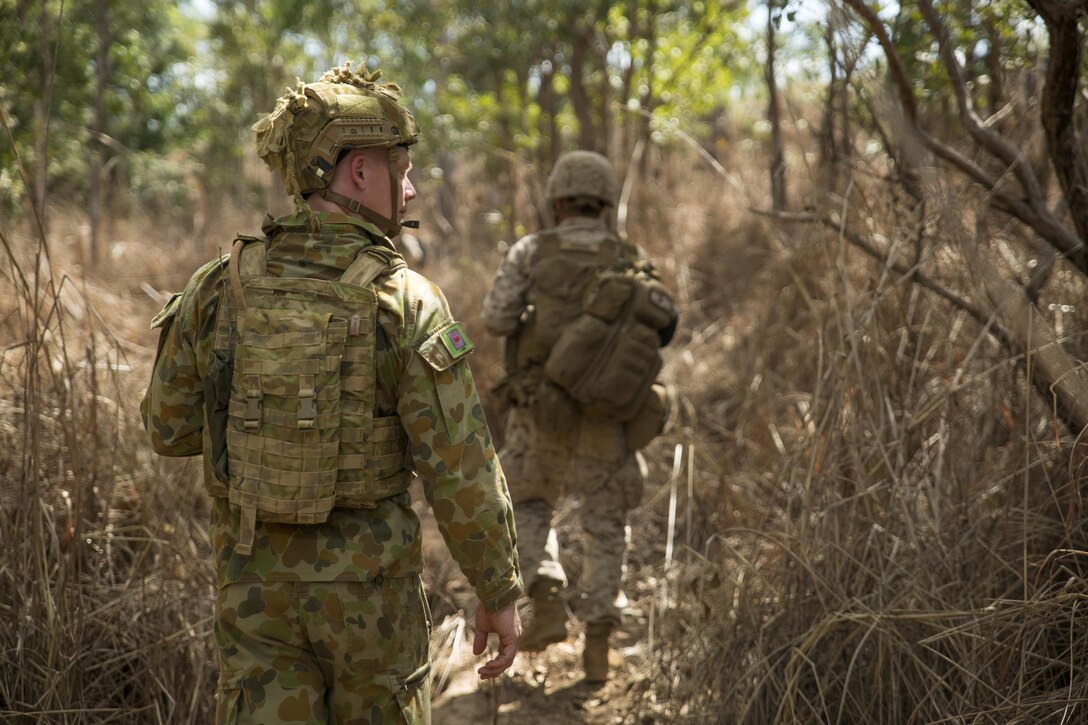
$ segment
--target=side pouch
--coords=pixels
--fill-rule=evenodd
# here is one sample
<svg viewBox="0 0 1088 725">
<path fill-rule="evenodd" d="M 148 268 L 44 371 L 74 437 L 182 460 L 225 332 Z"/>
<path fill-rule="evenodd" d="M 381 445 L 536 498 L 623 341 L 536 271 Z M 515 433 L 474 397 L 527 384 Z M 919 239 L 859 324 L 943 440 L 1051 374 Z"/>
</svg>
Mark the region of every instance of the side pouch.
<svg viewBox="0 0 1088 725">
<path fill-rule="evenodd" d="M 625 426 L 625 435 L 628 449 L 633 452 L 641 449 L 647 445 L 662 432 L 668 416 L 669 404 L 669 395 L 667 387 L 660 383 L 654 383 L 643 404 L 632 420 L 628 421 Z"/>
<path fill-rule="evenodd" d="M 583 306 L 583 311 L 607 322 L 612 322 L 619 317 L 632 294 L 634 286 L 634 280 L 633 276 L 619 272 L 608 271 L 603 273 L 596 279 L 596 284 L 587 289 L 586 299 Z"/>
<path fill-rule="evenodd" d="M 658 280 L 650 278 L 641 278 L 636 286 L 632 312 L 633 316 L 643 324 L 656 331 L 663 329 L 668 325 L 675 315 L 675 305 L 671 294 L 667 288 Z"/>
<path fill-rule="evenodd" d="M 529 407 L 532 418 L 538 429 L 546 432 L 553 433 L 572 430 L 576 422 L 577 409 L 573 400 L 567 393 L 549 380 L 541 379 L 531 400 Z"/>
<path fill-rule="evenodd" d="M 213 357 L 204 380 L 204 399 L 205 423 L 208 427 L 211 443 L 211 462 L 216 478 L 224 484 L 228 484 L 227 432 L 233 368 L 233 361 L 228 351 L 222 350 L 213 350 Z"/>
<path fill-rule="evenodd" d="M 659 338 L 655 331 L 644 325 L 629 323 L 614 337 L 609 339 L 607 352 L 575 389 L 575 397 L 581 400 L 591 400 L 588 405 L 588 412 L 607 415 L 621 421 L 631 420 L 638 413 L 662 365 L 662 360 L 658 346 Z"/>
<path fill-rule="evenodd" d="M 545 363 L 546 376 L 581 402 L 586 403 L 590 399 L 584 399 L 576 392 L 587 376 L 593 372 L 594 364 L 600 356 L 602 347 L 609 344 L 610 328 L 608 324 L 592 315 L 583 314 L 574 320 L 561 335 L 552 348 Z"/>
</svg>

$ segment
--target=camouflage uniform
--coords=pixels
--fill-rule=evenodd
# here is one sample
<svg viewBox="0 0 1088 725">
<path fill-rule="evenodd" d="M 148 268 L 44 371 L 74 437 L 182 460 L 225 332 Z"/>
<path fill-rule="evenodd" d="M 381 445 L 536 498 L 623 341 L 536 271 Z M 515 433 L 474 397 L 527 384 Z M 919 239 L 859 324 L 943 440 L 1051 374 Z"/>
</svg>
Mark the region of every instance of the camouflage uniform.
<svg viewBox="0 0 1088 725">
<path fill-rule="evenodd" d="M 581 521 L 585 537 L 584 569 L 579 583 L 585 600 L 577 604 L 583 621 L 615 627 L 620 623 L 620 613 L 615 604 L 622 583 L 627 513 L 640 503 L 644 480 L 633 454 L 628 447 L 623 423 L 608 418 L 574 415 L 562 424 L 552 425 L 540 420 L 529 408 L 516 406 L 509 411 L 502 458 L 504 469 L 509 478 L 514 505 L 518 513 L 519 555 L 530 592 L 540 580 L 566 586 L 567 577 L 559 560 L 558 549 L 548 546 L 552 515 L 561 496 L 569 495 L 581 498 Z M 529 301 L 538 244 L 538 235 L 528 235 L 509 248 L 483 304 L 482 319 L 490 333 L 516 337 Z M 599 220 L 574 216 L 556 225 L 565 243 L 576 244 L 581 240 L 599 238 L 606 225 Z"/>
<path fill-rule="evenodd" d="M 215 634 L 220 653 L 218 722 L 429 722 L 428 612 L 420 581 L 423 562 L 419 522 L 406 492 L 380 501 L 374 509 L 334 509 L 325 523 L 310 525 L 258 522 L 252 555 L 237 553 L 241 514 L 224 498 L 212 498 L 212 533 L 218 588 Z M 503 472 L 496 457 L 469 367 L 463 360 L 439 372 L 418 353 L 422 342 L 453 319 L 439 287 L 404 267 L 377 279 L 376 416 L 398 415 L 409 442 L 411 467 L 423 479 L 425 493 L 450 550 L 488 611 L 498 611 L 521 594 L 513 515 Z M 217 312 L 225 287 L 225 260 L 216 260 L 202 267 L 156 319 L 162 330 L 153 377 L 141 407 L 152 446 L 163 455 L 197 455 L 206 450 L 203 385 L 212 357 Z M 367 245 L 392 245 L 374 225 L 350 216 L 312 212 L 265 222 L 269 275 L 337 279 Z M 205 455 L 205 477 L 214 476 Z"/>
</svg>

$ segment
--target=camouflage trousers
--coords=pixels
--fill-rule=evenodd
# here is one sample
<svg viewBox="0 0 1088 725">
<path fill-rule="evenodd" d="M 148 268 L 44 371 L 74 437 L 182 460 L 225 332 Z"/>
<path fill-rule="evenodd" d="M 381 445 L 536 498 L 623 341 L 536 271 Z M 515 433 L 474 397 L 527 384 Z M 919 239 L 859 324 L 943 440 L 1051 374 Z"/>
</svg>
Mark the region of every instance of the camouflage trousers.
<svg viewBox="0 0 1088 725">
<path fill-rule="evenodd" d="M 517 518 L 518 552 L 529 592 L 537 580 L 550 580 L 565 586 L 568 578 L 559 558 L 558 541 L 553 529 L 553 515 L 562 495 L 575 496 L 581 500 L 580 516 L 584 539 L 584 562 L 579 584 L 584 599 L 577 603 L 578 614 L 585 622 L 620 625 L 621 617 L 615 603 L 623 581 L 627 514 L 642 500 L 643 478 L 633 454 L 628 451 L 623 425 L 611 420 L 577 418 L 571 427 L 556 431 L 540 427 L 526 408 L 512 408 L 509 413 L 505 443 L 500 455 Z"/>
<path fill-rule="evenodd" d="M 217 697 L 216 723 L 354 723 L 358 724 L 430 723 L 429 612 L 419 577 L 405 577 L 366 582 L 277 582 L 229 584 L 219 590 L 214 634 L 221 655 Z"/>
</svg>

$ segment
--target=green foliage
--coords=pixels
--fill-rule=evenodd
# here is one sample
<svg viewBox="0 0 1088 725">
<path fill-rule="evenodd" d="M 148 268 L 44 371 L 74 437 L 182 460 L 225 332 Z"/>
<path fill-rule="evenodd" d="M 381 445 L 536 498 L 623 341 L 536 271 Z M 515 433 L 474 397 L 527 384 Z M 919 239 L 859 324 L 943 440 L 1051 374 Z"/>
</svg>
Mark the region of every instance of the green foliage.
<svg viewBox="0 0 1088 725">
<path fill-rule="evenodd" d="M 9 79 L 0 89 L 0 100 L 16 144 L 0 143 L 0 165 L 13 171 L 16 147 L 27 172 L 33 176 L 45 173 L 50 191 L 78 201 L 84 198 L 88 184 L 90 150 L 101 149 L 105 157 L 117 160 L 106 166 L 113 179 L 126 173 L 133 154 L 149 153 L 164 154 L 181 143 L 184 126 L 178 114 L 179 103 L 188 91 L 177 68 L 191 53 L 189 28 L 173 3 L 156 0 L 138 3 L 105 0 L 67 4 L 52 0 L 5 3 L 0 11 L 0 77 Z M 99 83 L 107 123 L 99 134 L 94 131 Z M 3 200 L 10 208 L 24 190 L 20 181 L 6 187 L 13 193 Z M 10 170 L 7 177 L 17 179 L 17 174 Z"/>
<path fill-rule="evenodd" d="M 737 29 L 748 15 L 744 5 L 672 0 L 503 0 L 484 10 L 468 0 L 220 0 L 198 7 L 155 0 L 84 0 L 71 5 L 52 0 L 0 4 L 0 78 L 26 80 L 0 85 L 0 104 L 13 130 L 16 144 L 0 143 L 0 198 L 11 207 L 27 192 L 13 166 L 16 148 L 32 180 L 45 172 L 48 191 L 83 200 L 92 181 L 93 151 L 101 152 L 106 183 L 130 182 L 137 197 L 147 197 L 139 186 L 158 183 L 146 173 L 154 157 L 184 166 L 165 185 L 194 174 L 212 194 L 241 193 L 265 180 L 250 158 L 250 125 L 273 106 L 282 89 L 338 63 L 359 61 L 405 87 L 405 97 L 424 129 L 423 156 L 466 149 L 482 154 L 490 170 L 502 169 L 512 158 L 547 168 L 558 149 L 587 144 L 622 154 L 648 129 L 651 116 L 700 139 L 710 136 L 705 121 L 726 109 L 735 84 L 759 78 Z M 101 115 L 96 111 L 100 83 L 104 83 Z M 101 49 L 106 48 L 108 63 L 99 68 Z"/>
<path fill-rule="evenodd" d="M 1029 67 L 1037 62 L 1041 48 L 1045 43 L 1041 35 L 1040 21 L 1026 3 L 1009 0 L 982 2 L 975 0 L 941 0 L 934 5 L 980 107 L 986 102 L 992 69 L 986 55 L 996 52 L 1004 69 Z M 938 39 L 926 22 L 916 2 L 908 2 L 900 5 L 892 25 L 895 43 L 920 101 L 940 104 L 948 101 L 950 94 L 948 75 L 940 57 Z"/>
</svg>

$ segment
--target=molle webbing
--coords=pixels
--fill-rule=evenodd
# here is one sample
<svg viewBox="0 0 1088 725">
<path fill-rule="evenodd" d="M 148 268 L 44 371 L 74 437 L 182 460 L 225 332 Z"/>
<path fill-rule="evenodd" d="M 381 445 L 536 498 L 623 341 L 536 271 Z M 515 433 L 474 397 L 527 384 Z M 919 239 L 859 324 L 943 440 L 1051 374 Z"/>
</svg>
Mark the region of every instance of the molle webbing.
<svg viewBox="0 0 1088 725">
<path fill-rule="evenodd" d="M 581 313 L 584 292 L 598 271 L 628 257 L 634 258 L 633 247 L 606 230 L 601 230 L 600 238 L 594 242 L 582 241 L 578 243 L 565 241 L 558 229 L 541 232 L 538 236 L 536 257 L 528 300 L 535 310 L 519 334 L 516 343 L 516 367 L 521 370 L 544 362 L 561 333 Z"/>
<path fill-rule="evenodd" d="M 267 276 L 266 244 L 239 240 L 230 260 L 232 314 L 220 315 L 215 348 L 232 350 L 234 360 L 227 430 L 228 486 L 211 484 L 210 493 L 226 497 L 241 509 L 242 524 L 237 551 L 244 554 L 251 552 L 257 520 L 307 524 L 323 523 L 333 508 L 375 508 L 378 501 L 406 490 L 412 478 L 407 463 L 408 442 L 397 416 L 375 417 L 377 297 L 371 285 L 381 273 L 404 265 L 397 252 L 378 246 L 366 246 L 340 280 Z"/>
</svg>

